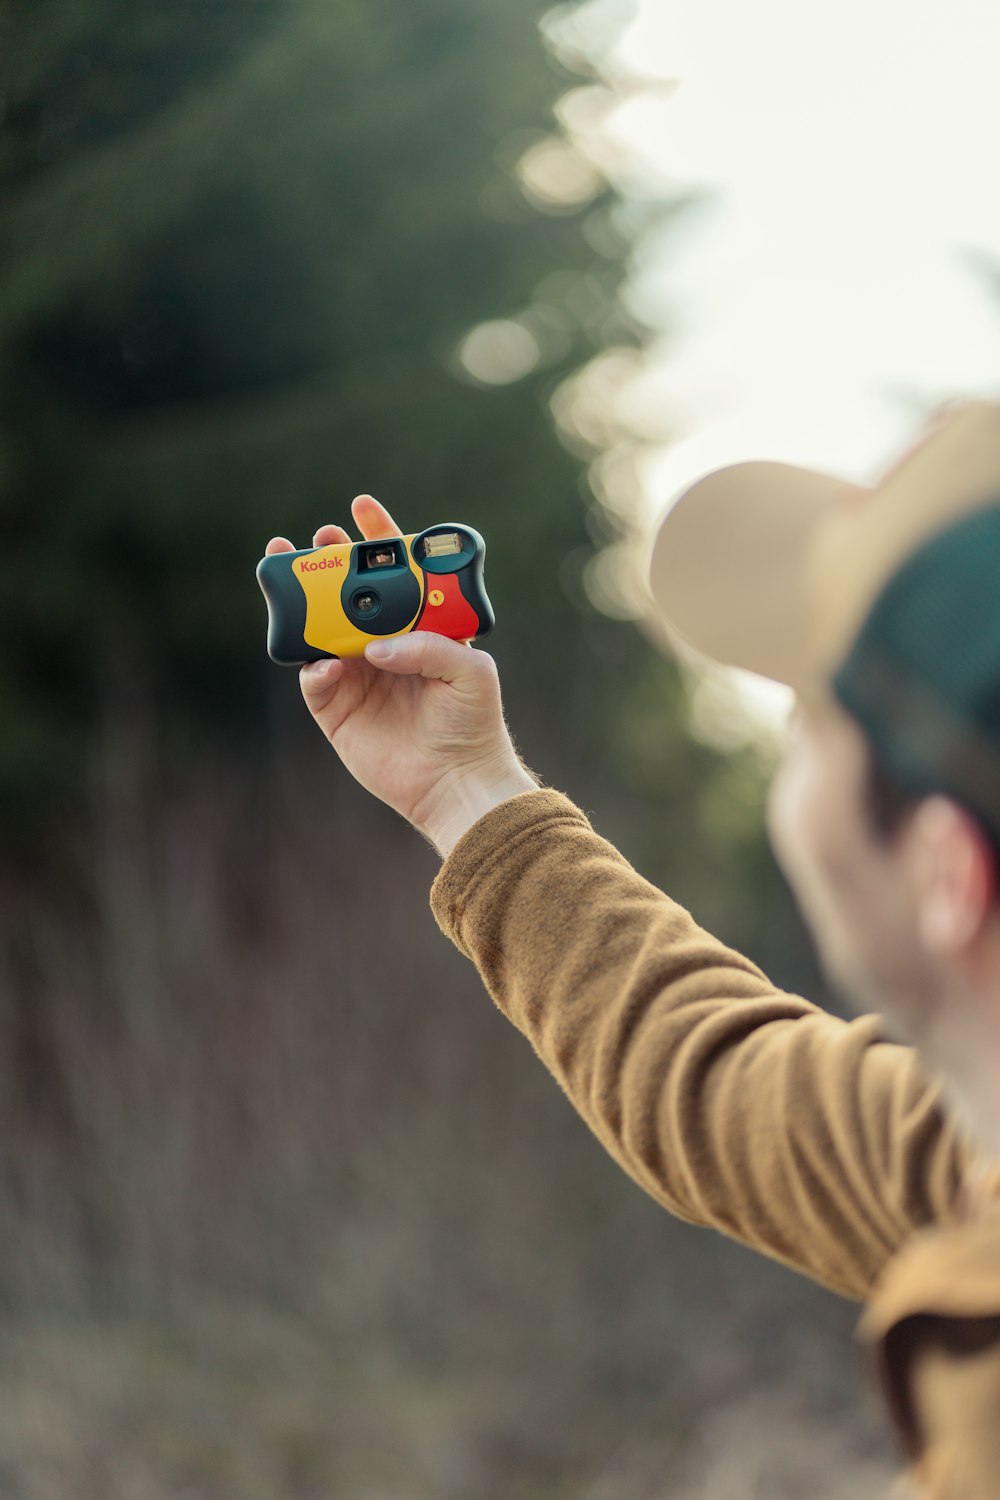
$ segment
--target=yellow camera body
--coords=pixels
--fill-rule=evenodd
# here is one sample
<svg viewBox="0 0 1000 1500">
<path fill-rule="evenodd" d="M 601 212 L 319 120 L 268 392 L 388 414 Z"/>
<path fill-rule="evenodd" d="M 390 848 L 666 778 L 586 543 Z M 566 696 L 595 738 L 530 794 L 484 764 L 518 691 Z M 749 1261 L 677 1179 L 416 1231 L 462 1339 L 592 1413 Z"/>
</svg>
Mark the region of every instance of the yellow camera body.
<svg viewBox="0 0 1000 1500">
<path fill-rule="evenodd" d="M 484 634 L 494 626 L 494 615 L 483 581 L 485 542 L 471 527 L 447 523 L 410 535 L 380 540 L 338 544 L 265 556 L 257 566 L 257 577 L 268 608 L 267 651 L 274 662 L 293 666 L 322 658 L 361 656 L 368 642 L 426 629 L 465 642 Z"/>
</svg>

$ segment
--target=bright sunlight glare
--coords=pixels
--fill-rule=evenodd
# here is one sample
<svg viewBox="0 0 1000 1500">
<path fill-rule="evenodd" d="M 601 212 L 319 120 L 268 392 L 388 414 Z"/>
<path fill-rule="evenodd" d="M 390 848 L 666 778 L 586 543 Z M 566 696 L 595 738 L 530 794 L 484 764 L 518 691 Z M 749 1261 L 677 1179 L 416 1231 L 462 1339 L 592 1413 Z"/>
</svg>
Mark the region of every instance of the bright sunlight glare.
<svg viewBox="0 0 1000 1500">
<path fill-rule="evenodd" d="M 595 0 L 578 15 L 575 36 L 585 36 L 591 11 L 596 66 L 615 89 L 617 102 L 600 110 L 590 144 L 593 156 L 631 197 L 706 197 L 638 241 L 625 293 L 628 306 L 655 330 L 644 364 L 669 439 L 649 442 L 635 474 L 634 525 L 640 532 L 688 482 L 722 464 L 763 456 L 825 468 L 859 482 L 872 482 L 938 403 L 961 395 L 1000 395 L 1000 198 L 995 192 L 994 146 L 1000 135 L 996 59 L 1000 54 L 1000 7 L 982 0 L 850 0 L 819 10 L 790 0 L 639 0 L 626 12 L 612 0 Z M 786 714 L 787 702 L 766 690 L 753 696 L 771 725 Z M 637 411 L 641 405 L 642 376 L 631 379 Z M 575 131 L 581 150 L 588 150 L 587 129 Z"/>
</svg>

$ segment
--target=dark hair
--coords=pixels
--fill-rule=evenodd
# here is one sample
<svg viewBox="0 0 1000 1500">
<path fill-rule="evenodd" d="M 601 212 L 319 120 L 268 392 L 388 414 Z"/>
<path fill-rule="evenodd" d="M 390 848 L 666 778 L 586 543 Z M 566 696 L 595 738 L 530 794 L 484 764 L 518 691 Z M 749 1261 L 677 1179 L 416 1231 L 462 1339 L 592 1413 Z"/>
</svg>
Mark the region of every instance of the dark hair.
<svg viewBox="0 0 1000 1500">
<path fill-rule="evenodd" d="M 869 749 L 867 778 L 864 790 L 864 801 L 870 827 L 882 842 L 889 841 L 898 833 L 909 814 L 915 809 L 928 793 L 918 792 L 907 786 L 892 772 L 888 771 Z M 981 816 L 949 793 L 943 793 L 962 806 L 974 820 L 987 841 L 992 852 L 995 868 L 1000 876 L 1000 833 L 994 831 L 984 822 Z"/>
<path fill-rule="evenodd" d="M 882 841 L 891 840 L 900 829 L 907 816 L 919 805 L 923 795 L 907 787 L 869 751 L 868 756 L 868 772 L 864 793 L 865 803 L 869 824 Z"/>
</svg>

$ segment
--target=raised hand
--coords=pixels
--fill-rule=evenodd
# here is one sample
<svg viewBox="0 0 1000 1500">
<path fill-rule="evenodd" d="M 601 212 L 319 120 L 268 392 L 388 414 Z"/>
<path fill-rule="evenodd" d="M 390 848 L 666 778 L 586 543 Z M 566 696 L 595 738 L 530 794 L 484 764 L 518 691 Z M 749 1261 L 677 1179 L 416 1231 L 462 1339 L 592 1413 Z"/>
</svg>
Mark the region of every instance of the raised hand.
<svg viewBox="0 0 1000 1500">
<path fill-rule="evenodd" d="M 301 668 L 300 683 L 308 709 L 350 773 L 367 789 L 398 811 L 445 855 L 479 816 L 500 802 L 538 785 L 519 759 L 505 724 L 496 665 L 489 654 L 430 632 L 421 631 L 369 644 L 364 657 L 317 661 Z M 383 506 L 370 495 L 360 495 L 352 503 L 352 515 L 366 541 L 398 536 L 403 533 Z M 352 540 L 341 526 L 324 525 L 313 534 L 315 547 Z M 273 538 L 267 545 L 267 554 L 295 549 L 286 538 Z"/>
</svg>

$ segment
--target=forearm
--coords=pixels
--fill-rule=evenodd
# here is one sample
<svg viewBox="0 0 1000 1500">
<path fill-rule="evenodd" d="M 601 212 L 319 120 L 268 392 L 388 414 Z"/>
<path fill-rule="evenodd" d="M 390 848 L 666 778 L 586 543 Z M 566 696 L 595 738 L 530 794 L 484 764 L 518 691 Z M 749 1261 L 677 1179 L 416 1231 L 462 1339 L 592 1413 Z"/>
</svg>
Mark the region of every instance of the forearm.
<svg viewBox="0 0 1000 1500">
<path fill-rule="evenodd" d="M 441 927 L 476 964 L 495 1002 L 525 1035 L 608 1151 L 655 1198 L 680 1217 L 717 1227 L 851 1295 L 859 1296 L 910 1229 L 947 1212 L 959 1169 L 955 1142 L 938 1113 L 935 1093 L 920 1076 L 910 1052 L 881 1042 L 873 1017 L 848 1025 L 772 985 L 758 967 L 702 930 L 685 910 L 641 878 L 566 798 L 542 790 L 495 807 L 459 841 L 435 883 L 431 902 Z"/>
</svg>

